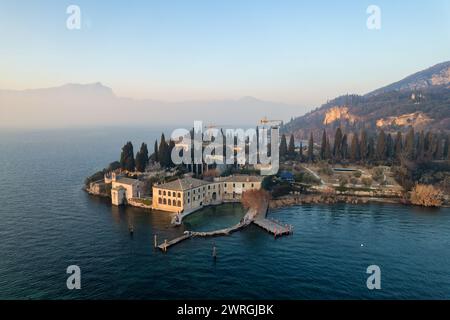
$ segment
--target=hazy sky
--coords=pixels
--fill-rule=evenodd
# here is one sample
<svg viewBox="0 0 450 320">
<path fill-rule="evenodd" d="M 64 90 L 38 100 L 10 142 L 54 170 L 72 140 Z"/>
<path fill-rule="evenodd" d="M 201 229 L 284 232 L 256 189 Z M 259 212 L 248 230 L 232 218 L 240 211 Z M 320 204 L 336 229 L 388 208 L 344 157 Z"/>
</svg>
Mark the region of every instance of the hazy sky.
<svg viewBox="0 0 450 320">
<path fill-rule="evenodd" d="M 237 98 L 243 96 L 253 96 L 263 99 L 306 105 L 319 105 L 327 99 L 347 92 L 364 93 L 442 61 L 450 60 L 450 0 L 434 1 L 298 1 L 230 0 L 92 1 L 70 0 L 41 1 L 0 0 L 0 89 L 20 89 L 56 86 L 71 82 L 80 83 L 101 82 L 110 87 L 120 96 L 172 100 Z M 367 15 L 366 10 L 371 3 L 381 7 L 382 26 L 380 31 L 368 30 L 366 26 Z M 71 3 L 81 7 L 81 30 L 67 30 L 66 25 L 66 9 Z"/>
</svg>

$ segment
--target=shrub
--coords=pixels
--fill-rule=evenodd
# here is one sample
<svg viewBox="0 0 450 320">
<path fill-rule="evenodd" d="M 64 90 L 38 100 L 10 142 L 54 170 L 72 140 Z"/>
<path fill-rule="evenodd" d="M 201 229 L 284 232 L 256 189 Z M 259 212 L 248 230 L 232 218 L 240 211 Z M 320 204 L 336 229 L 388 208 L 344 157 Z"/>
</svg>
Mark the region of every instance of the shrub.
<svg viewBox="0 0 450 320">
<path fill-rule="evenodd" d="M 443 194 L 441 190 L 431 185 L 416 184 L 411 193 L 411 197 L 410 199 L 412 204 L 420 206 L 431 207 L 440 207 L 443 202 Z"/>
</svg>

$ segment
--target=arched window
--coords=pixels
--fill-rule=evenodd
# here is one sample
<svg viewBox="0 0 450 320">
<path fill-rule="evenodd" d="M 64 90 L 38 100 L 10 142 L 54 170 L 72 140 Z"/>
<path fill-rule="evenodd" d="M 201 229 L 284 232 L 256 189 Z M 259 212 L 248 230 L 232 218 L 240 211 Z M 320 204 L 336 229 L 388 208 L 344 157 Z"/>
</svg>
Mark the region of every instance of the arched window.
<svg viewBox="0 0 450 320">
<path fill-rule="evenodd" d="M 163 195 L 166 196 L 166 191 L 163 191 Z"/>
<path fill-rule="evenodd" d="M 181 193 L 178 193 L 178 198 L 182 197 L 181 196 Z"/>
<path fill-rule="evenodd" d="M 180 207 L 181 207 L 181 202 L 179 199 L 177 202 L 177 206 Z"/>
<path fill-rule="evenodd" d="M 163 204 L 167 204 L 167 202 L 165 198 L 163 200 Z"/>
<path fill-rule="evenodd" d="M 172 205 L 171 199 L 168 199 L 168 205 Z"/>
<path fill-rule="evenodd" d="M 158 198 L 158 203 L 161 204 L 162 204 L 162 198 Z"/>
</svg>

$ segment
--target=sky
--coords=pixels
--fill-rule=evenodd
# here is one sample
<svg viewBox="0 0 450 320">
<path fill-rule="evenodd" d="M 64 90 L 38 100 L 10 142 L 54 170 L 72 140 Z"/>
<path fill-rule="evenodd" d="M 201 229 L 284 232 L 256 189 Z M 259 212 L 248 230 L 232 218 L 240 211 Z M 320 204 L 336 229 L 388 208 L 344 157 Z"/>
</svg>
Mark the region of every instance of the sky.
<svg viewBox="0 0 450 320">
<path fill-rule="evenodd" d="M 440 62 L 450 60 L 450 0 L 412 1 L 399 0 L 395 1 L 362 0 L 346 1 L 193 0 L 129 1 L 58 0 L 48 1 L 0 0 L 0 89 L 23 89 L 59 86 L 68 83 L 85 83 L 100 82 L 112 88 L 118 96 L 174 101 L 220 99 L 237 99 L 244 96 L 299 105 L 318 106 L 327 100 L 346 93 L 365 93 Z M 67 7 L 73 4 L 81 8 L 81 30 L 70 30 L 66 27 Z M 371 3 L 381 8 L 381 30 L 369 30 L 366 25 L 368 17 L 366 10 Z"/>
</svg>

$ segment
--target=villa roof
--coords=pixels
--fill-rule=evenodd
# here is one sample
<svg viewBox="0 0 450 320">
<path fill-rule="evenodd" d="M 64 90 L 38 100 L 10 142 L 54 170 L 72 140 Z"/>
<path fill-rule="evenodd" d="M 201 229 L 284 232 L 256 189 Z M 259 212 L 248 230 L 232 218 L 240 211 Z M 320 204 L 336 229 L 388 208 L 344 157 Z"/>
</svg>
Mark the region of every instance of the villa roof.
<svg viewBox="0 0 450 320">
<path fill-rule="evenodd" d="M 167 183 L 155 186 L 156 187 L 162 189 L 167 189 L 171 190 L 180 191 L 186 190 L 199 187 L 205 185 L 210 184 L 206 181 L 195 179 L 190 177 L 186 177 L 182 179 L 178 179 Z"/>
<path fill-rule="evenodd" d="M 221 181 L 228 182 L 238 182 L 236 183 L 245 182 L 261 182 L 263 179 L 264 178 L 260 176 L 242 175 L 234 175 L 226 177 Z"/>
<path fill-rule="evenodd" d="M 118 183 L 128 185 L 133 185 L 137 183 L 138 182 L 139 182 L 138 180 L 130 178 L 124 177 L 119 177 L 121 178 L 117 178 L 116 183 Z"/>
</svg>

